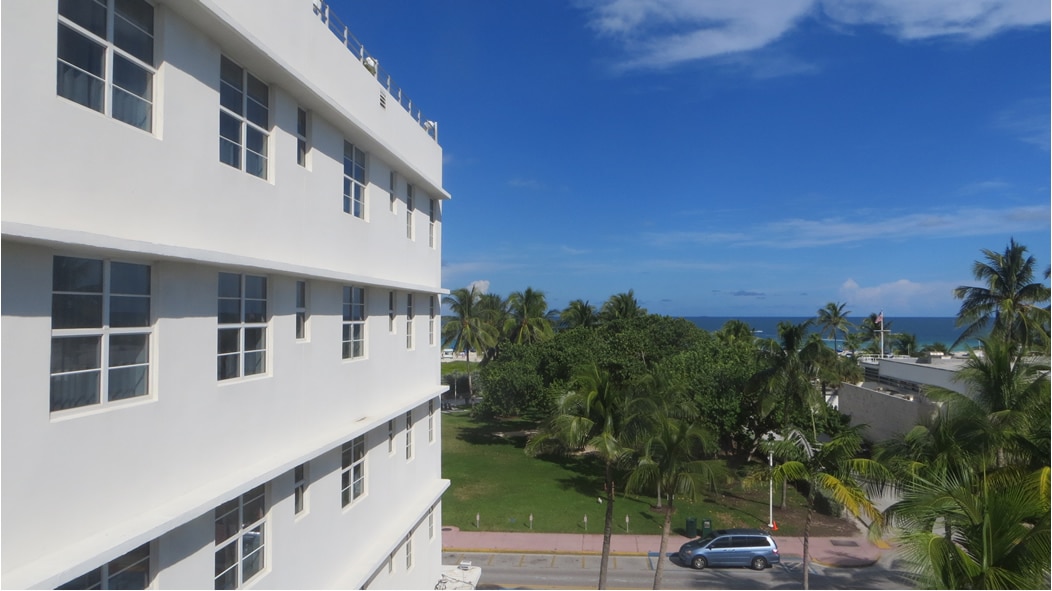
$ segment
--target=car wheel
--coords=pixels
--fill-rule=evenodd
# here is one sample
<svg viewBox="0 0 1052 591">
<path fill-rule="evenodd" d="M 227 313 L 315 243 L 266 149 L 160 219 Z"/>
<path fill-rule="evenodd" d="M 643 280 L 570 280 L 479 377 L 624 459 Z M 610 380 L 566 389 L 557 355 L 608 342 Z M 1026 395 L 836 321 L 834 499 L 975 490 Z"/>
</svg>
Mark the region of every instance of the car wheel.
<svg viewBox="0 0 1052 591">
<path fill-rule="evenodd" d="M 692 561 L 692 567 L 696 569 L 702 569 L 706 568 L 707 564 L 707 560 L 702 556 L 696 556 Z"/>
<path fill-rule="evenodd" d="M 751 563 L 751 567 L 755 570 L 761 571 L 768 567 L 768 564 L 765 558 L 758 556 L 752 559 Z"/>
</svg>

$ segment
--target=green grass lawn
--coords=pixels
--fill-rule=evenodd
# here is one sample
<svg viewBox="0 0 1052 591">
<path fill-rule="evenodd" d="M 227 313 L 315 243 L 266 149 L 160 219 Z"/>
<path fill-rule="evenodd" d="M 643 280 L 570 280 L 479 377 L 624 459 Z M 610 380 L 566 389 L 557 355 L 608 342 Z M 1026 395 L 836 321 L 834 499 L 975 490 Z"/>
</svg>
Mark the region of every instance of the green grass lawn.
<svg viewBox="0 0 1052 591">
<path fill-rule="evenodd" d="M 596 501 L 603 495 L 602 465 L 589 456 L 558 458 L 531 458 L 524 453 L 525 437 L 515 433 L 534 428 L 534 423 L 520 421 L 482 422 L 462 413 L 442 413 L 443 476 L 452 482 L 443 499 L 443 524 L 466 530 L 476 530 L 476 513 L 480 517 L 477 529 L 488 531 L 529 531 L 532 513 L 534 531 L 566 533 L 602 533 L 606 506 Z M 711 519 L 714 528 L 739 527 L 766 528 L 768 517 L 768 490 L 766 486 L 752 490 L 742 488 L 740 482 L 733 481 L 717 494 L 707 493 L 691 504 L 677 499 L 673 525 L 673 532 L 685 533 L 686 517 L 696 517 L 699 532 L 704 519 Z M 618 489 L 615 505 L 614 533 L 660 534 L 663 515 L 651 508 L 656 499 L 624 494 Z M 774 509 L 780 535 L 802 535 L 806 512 L 801 495 L 791 488 L 787 510 Z M 811 535 L 851 535 L 855 526 L 842 519 L 816 514 Z M 775 503 L 781 497 L 776 486 Z"/>
</svg>

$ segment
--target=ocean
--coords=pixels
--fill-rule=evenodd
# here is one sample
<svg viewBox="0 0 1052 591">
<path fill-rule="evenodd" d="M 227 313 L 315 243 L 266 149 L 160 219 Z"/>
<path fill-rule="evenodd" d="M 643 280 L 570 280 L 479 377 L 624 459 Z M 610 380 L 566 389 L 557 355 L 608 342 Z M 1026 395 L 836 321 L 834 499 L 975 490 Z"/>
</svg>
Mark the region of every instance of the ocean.
<svg viewBox="0 0 1052 591">
<path fill-rule="evenodd" d="M 937 342 L 951 345 L 964 330 L 955 326 L 955 317 L 885 317 L 886 327 L 891 332 L 885 335 L 886 346 L 890 346 L 891 333 L 910 333 L 915 334 L 919 348 Z M 795 324 L 805 322 L 810 317 L 739 317 L 736 318 L 751 326 L 757 337 L 778 339 L 777 324 L 785 320 Z M 719 330 L 731 317 L 702 317 L 684 317 L 704 330 L 711 331 Z M 857 328 L 863 319 L 862 317 L 850 317 L 849 322 Z M 978 340 L 970 340 L 967 345 L 977 346 Z M 958 344 L 957 350 L 965 350 L 967 346 Z M 842 343 L 843 337 L 839 335 L 838 340 Z M 813 326 L 811 332 L 818 332 Z"/>
</svg>

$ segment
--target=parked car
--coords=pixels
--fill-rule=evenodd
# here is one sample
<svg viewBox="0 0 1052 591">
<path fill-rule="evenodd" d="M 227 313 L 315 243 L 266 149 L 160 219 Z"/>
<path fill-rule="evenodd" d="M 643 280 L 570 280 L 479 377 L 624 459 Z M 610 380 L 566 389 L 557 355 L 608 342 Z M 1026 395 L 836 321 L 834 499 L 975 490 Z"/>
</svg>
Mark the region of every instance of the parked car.
<svg viewBox="0 0 1052 591">
<path fill-rule="evenodd" d="M 763 570 L 769 566 L 780 562 L 777 544 L 770 535 L 760 530 L 752 529 L 722 529 L 715 530 L 704 536 L 686 543 L 680 548 L 678 556 L 682 564 L 688 564 L 697 569 L 703 569 L 709 566 L 749 566 L 756 570 Z"/>
</svg>

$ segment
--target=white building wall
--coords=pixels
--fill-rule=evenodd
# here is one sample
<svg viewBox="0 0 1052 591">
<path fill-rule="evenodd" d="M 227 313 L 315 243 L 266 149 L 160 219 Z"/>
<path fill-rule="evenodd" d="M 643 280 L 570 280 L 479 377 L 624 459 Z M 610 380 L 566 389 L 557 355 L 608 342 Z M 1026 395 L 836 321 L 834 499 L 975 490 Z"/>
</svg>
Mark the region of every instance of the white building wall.
<svg viewBox="0 0 1052 591">
<path fill-rule="evenodd" d="M 56 95 L 56 2 L 13 0 L 2 4 L 2 284 L 2 568 L 3 587 L 54 587 L 150 541 L 154 588 L 211 588 L 214 564 L 214 508 L 259 484 L 267 484 L 266 570 L 251 583 L 256 588 L 323 588 L 372 584 L 426 589 L 438 581 L 441 558 L 440 420 L 435 403 L 435 441 L 428 442 L 428 402 L 440 395 L 439 347 L 428 340 L 428 295 L 440 294 L 440 243 L 428 245 L 428 198 L 449 198 L 441 186 L 441 147 L 393 101 L 381 112 L 377 99 L 381 87 L 316 18 L 310 0 L 271 3 L 266 11 L 245 0 L 156 2 L 154 130 L 149 134 Z M 52 264 L 55 254 L 150 264 L 152 277 L 151 394 L 122 402 L 49 412 Z M 267 372 L 262 376 L 216 381 L 217 279 L 221 271 L 268 277 Z M 219 56 L 233 58 L 270 86 L 269 179 L 260 179 L 219 162 Z M 345 138 L 369 152 L 366 220 L 342 213 L 342 158 Z M 351 285 L 367 287 L 366 358 L 341 359 L 342 288 Z M 345 509 L 340 504 L 340 445 L 363 433 L 367 436 L 367 494 Z M 310 169 L 296 165 L 296 106 L 312 111 Z M 309 512 L 293 517 L 291 469 L 302 462 L 310 464 Z M 414 458 L 406 462 L 403 446 L 387 452 L 387 420 L 394 419 L 402 442 L 405 412 L 414 414 Z M 309 281 L 309 340 L 295 339 L 295 281 Z M 414 526 L 414 568 L 381 569 Z M 415 348 L 405 348 L 405 296 L 415 294 Z M 416 187 L 415 240 L 406 238 L 406 182 Z M 398 292 L 396 331 L 388 332 L 388 291 Z M 388 183 L 396 171 L 398 208 L 391 212 Z M 427 512 L 434 507 L 437 534 L 429 539 Z"/>
</svg>

